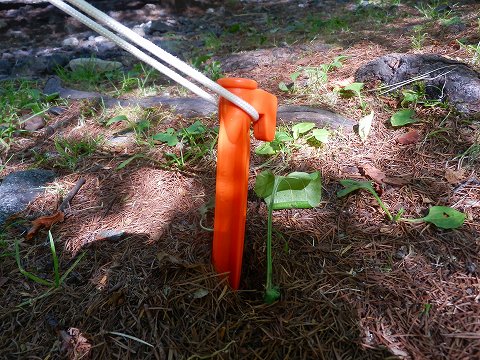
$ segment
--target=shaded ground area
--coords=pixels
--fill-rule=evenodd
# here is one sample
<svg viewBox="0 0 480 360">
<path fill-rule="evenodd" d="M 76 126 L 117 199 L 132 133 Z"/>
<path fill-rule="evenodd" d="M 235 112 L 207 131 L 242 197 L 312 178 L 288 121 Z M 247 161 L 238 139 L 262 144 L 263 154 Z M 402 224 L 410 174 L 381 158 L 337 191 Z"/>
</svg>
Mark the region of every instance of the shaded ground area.
<svg viewBox="0 0 480 360">
<path fill-rule="evenodd" d="M 0 235 L 0 353 L 2 358 L 235 359 L 473 359 L 480 355 L 480 285 L 478 269 L 480 262 L 479 123 L 460 116 L 448 106 L 423 100 L 405 105 L 414 110 L 419 121 L 407 128 L 392 128 L 389 117 L 403 106 L 401 93 L 379 95 L 370 89 L 362 93 L 368 110 L 376 112 L 370 135 L 362 142 L 356 133 L 333 129 L 329 143 L 318 146 L 301 139 L 269 157 L 252 154 L 250 180 L 252 190 L 256 174 L 267 168 L 280 175 L 295 171 L 322 171 L 323 201 L 317 209 L 275 211 L 274 216 L 274 278 L 281 290 L 281 300 L 269 306 L 263 303 L 267 206 L 250 191 L 248 204 L 245 252 L 241 290 L 233 293 L 221 275 L 215 273 L 210 264 L 211 233 L 203 229 L 212 225 L 212 209 L 204 206 L 214 197 L 216 117 L 186 119 L 164 107 L 105 109 L 100 102 L 55 100 L 55 105 L 66 111 L 46 115 L 48 127 L 35 132 L 12 132 L 0 154 L 0 176 L 30 168 L 54 170 L 57 177 L 26 211 L 11 219 Z M 358 67 L 382 55 L 394 52 L 436 53 L 460 61 L 479 71 L 475 56 L 455 40 L 475 45 L 479 40 L 479 4 L 465 1 L 451 6 L 451 13 L 431 19 L 411 4 L 373 3 L 364 9 L 353 1 L 309 2 L 251 2 L 228 3 L 214 12 L 192 8 L 182 15 L 154 13 L 153 17 L 182 21 L 192 26 L 191 34 L 175 26 L 168 37 L 191 41 L 181 55 L 190 60 L 202 53 L 212 53 L 203 70 L 218 61 L 227 75 L 257 79 L 262 88 L 279 96 L 280 104 L 320 106 L 357 120 L 367 114 L 356 97 L 342 98 L 333 89 L 341 83 L 350 82 Z M 403 208 L 405 218 L 422 217 L 432 205 L 447 205 L 467 214 L 463 227 L 443 231 L 430 224 L 389 221 L 370 195 L 360 192 L 338 199 L 339 179 L 371 180 L 372 172 L 364 172 L 368 165 L 398 180 L 395 184 L 377 181 L 376 188 L 392 214 Z M 23 267 L 43 278 L 52 279 L 52 257 L 45 231 L 32 241 L 23 239 L 32 219 L 54 213 L 60 201 L 81 176 L 87 180 L 67 209 L 65 222 L 54 225 L 51 231 L 57 247 L 61 275 L 83 254 L 83 258 L 57 289 L 36 283 L 19 272 L 15 257 L 16 240 Z M 120 93 L 107 78 L 94 83 L 64 78 L 68 86 L 123 97 L 183 93 L 154 72 L 144 86 Z M 198 137 L 173 146 L 153 140 L 153 135 L 170 129 L 184 129 L 197 120 L 207 129 Z M 342 55 L 348 56 L 340 68 L 328 72 L 328 81 L 312 85 L 303 73 L 292 86 L 290 74 L 308 67 L 316 69 Z M 128 7 L 117 15 L 132 26 L 148 19 Z M 74 30 L 66 35 L 54 19 L 49 26 L 58 26 L 57 45 L 72 34 L 81 42 L 89 38 Z M 409 144 L 399 143 L 399 137 L 415 130 L 419 138 Z M 43 69 L 33 86 L 43 89 L 48 71 Z M 16 57 L 19 44 L 12 42 L 4 52 Z M 119 238 L 105 238 L 105 230 L 123 233 Z M 113 49 L 110 58 L 125 61 L 124 55 Z M 105 125 L 118 114 L 128 119 Z M 281 91 L 278 86 L 283 80 L 293 90 Z M 74 153 L 72 144 L 90 143 Z M 279 123 L 280 130 L 291 131 L 290 125 Z M 67 58 L 88 50 L 74 49 Z M 459 18 L 446 26 L 441 20 Z M 135 9 L 148 10 L 140 1 Z M 211 16 L 210 27 L 201 28 Z M 130 58 L 127 68 L 136 66 Z"/>
</svg>

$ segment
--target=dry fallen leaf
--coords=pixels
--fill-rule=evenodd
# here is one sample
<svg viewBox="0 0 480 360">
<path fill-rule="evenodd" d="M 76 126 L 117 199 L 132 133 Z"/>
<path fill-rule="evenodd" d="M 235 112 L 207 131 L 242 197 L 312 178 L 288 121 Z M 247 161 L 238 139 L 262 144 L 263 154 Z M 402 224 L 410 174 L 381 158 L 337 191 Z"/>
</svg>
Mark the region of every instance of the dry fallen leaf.
<svg viewBox="0 0 480 360">
<path fill-rule="evenodd" d="M 421 137 L 420 133 L 416 130 L 412 130 L 400 136 L 396 139 L 398 143 L 405 145 L 413 144 L 418 142 L 419 141 Z"/>
<path fill-rule="evenodd" d="M 380 170 L 370 165 L 367 164 L 359 166 L 359 169 L 362 174 L 363 175 L 371 179 L 377 183 L 379 184 L 383 184 L 384 183 L 384 179 L 386 176 L 386 174 Z"/>
<path fill-rule="evenodd" d="M 398 186 L 402 186 L 410 183 L 411 179 L 412 178 L 402 177 L 385 177 L 383 180 L 384 183 L 391 185 Z"/>
<path fill-rule="evenodd" d="M 43 216 L 38 218 L 32 222 L 32 226 L 28 232 L 26 236 L 26 240 L 30 240 L 43 228 L 50 229 L 55 223 L 64 221 L 64 214 L 62 211 L 58 211 L 58 212 L 52 215 L 48 216 Z"/>
<path fill-rule="evenodd" d="M 463 180 L 464 180 L 465 176 L 465 172 L 463 169 L 457 170 L 446 169 L 445 174 L 444 176 L 448 183 L 453 184 L 457 184 Z"/>
</svg>

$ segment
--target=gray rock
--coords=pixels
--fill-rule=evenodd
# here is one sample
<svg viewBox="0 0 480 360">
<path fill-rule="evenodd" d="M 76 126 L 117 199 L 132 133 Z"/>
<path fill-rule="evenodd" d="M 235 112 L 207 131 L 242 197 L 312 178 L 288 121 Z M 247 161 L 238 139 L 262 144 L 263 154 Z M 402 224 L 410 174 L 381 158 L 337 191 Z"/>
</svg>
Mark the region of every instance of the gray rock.
<svg viewBox="0 0 480 360">
<path fill-rule="evenodd" d="M 67 47 L 76 47 L 79 45 L 80 41 L 75 37 L 68 37 L 62 41 L 62 46 Z"/>
<path fill-rule="evenodd" d="M 463 63 L 448 59 L 441 56 L 429 54 L 398 54 L 394 53 L 379 58 L 366 64 L 357 70 L 355 76 L 355 80 L 359 82 L 371 82 L 380 81 L 385 84 L 392 85 L 429 72 L 428 78 L 420 81 L 425 82 L 427 96 L 433 99 L 447 100 L 459 113 L 470 116 L 480 117 L 480 74 Z"/>
<path fill-rule="evenodd" d="M 47 112 L 50 114 L 57 116 L 63 114 L 66 110 L 66 109 L 61 107 L 55 106 L 51 107 L 50 107 Z"/>
<path fill-rule="evenodd" d="M 45 120 L 40 116 L 39 115 L 28 118 L 32 115 L 30 115 L 26 117 L 25 122 L 23 122 L 23 128 L 28 131 L 33 132 L 43 128 L 46 124 Z M 19 122 L 22 122 L 21 118 Z"/>
<path fill-rule="evenodd" d="M 278 47 L 280 48 L 253 50 L 255 51 L 248 51 L 236 54 L 229 55 L 218 59 L 222 65 L 222 69 L 227 72 L 230 72 L 240 70 L 250 70 L 256 67 L 264 65 L 271 65 L 276 63 L 281 60 L 294 60 L 296 55 L 296 50 L 292 47 Z"/>
<path fill-rule="evenodd" d="M 40 194 L 44 192 L 43 187 L 49 182 L 53 181 L 55 174 L 51 171 L 39 169 L 33 169 L 35 170 L 30 170 L 15 172 L 10 174 L 4 178 L 0 185 L 0 226 L 2 226 L 9 217 L 26 209 L 27 205 L 32 201 Z"/>
<path fill-rule="evenodd" d="M 8 60 L 0 59 L 0 75 L 9 75 L 11 71 L 12 66 Z"/>
<path fill-rule="evenodd" d="M 74 71 L 87 67 L 90 69 L 94 69 L 100 72 L 105 72 L 123 68 L 122 63 L 115 61 L 108 61 L 96 58 L 76 58 L 78 59 L 73 59 L 69 62 L 68 66 Z"/>
<path fill-rule="evenodd" d="M 303 122 L 313 122 L 319 127 L 330 127 L 334 129 L 342 128 L 347 131 L 351 132 L 355 123 L 354 121 L 327 110 L 305 106 L 280 106 L 278 109 L 277 117 L 283 121 L 296 123 Z"/>
<path fill-rule="evenodd" d="M 149 34 L 152 34 L 156 32 L 161 33 L 165 33 L 173 30 L 173 27 L 160 20 L 155 20 L 154 22 L 153 20 L 147 30 Z"/>
<path fill-rule="evenodd" d="M 68 63 L 70 59 L 68 55 L 67 54 L 59 53 L 55 53 L 45 57 L 45 68 L 44 72 L 47 74 L 53 74 L 58 67 L 65 67 Z"/>
<path fill-rule="evenodd" d="M 1 19 L 0 20 L 0 30 L 5 29 L 3 28 L 7 28 L 8 24 L 5 20 Z"/>
<path fill-rule="evenodd" d="M 18 59 L 15 65 L 13 66 L 11 74 L 19 77 L 23 76 L 27 77 L 36 76 L 45 72 L 47 68 L 47 63 L 45 58 L 40 58 L 33 56 L 26 56 L 26 57 Z"/>
</svg>

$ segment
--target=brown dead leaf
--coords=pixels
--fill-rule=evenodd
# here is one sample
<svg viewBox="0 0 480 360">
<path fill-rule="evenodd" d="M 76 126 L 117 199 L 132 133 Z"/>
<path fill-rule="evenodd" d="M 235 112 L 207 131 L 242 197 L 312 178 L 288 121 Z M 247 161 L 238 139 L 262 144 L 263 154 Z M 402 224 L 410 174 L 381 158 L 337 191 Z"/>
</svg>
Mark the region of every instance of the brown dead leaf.
<svg viewBox="0 0 480 360">
<path fill-rule="evenodd" d="M 405 177 L 388 177 L 388 176 L 383 179 L 384 183 L 391 185 L 398 186 L 402 186 L 410 183 L 411 182 L 411 178 Z"/>
<path fill-rule="evenodd" d="M 421 138 L 421 134 L 416 130 L 412 130 L 400 136 L 396 139 L 398 143 L 405 145 L 413 144 L 417 143 L 420 139 Z"/>
<path fill-rule="evenodd" d="M 48 216 L 43 216 L 36 219 L 32 222 L 32 226 L 28 232 L 26 236 L 26 240 L 30 240 L 43 228 L 50 229 L 55 223 L 64 221 L 64 213 L 60 211 L 58 211 L 58 212 L 52 215 Z"/>
<path fill-rule="evenodd" d="M 465 176 L 465 172 L 463 169 L 457 170 L 446 169 L 445 174 L 444 176 L 448 183 L 453 184 L 457 184 L 464 180 Z"/>
<path fill-rule="evenodd" d="M 87 338 L 83 335 L 79 329 L 75 328 L 70 328 L 66 331 L 60 329 L 59 334 L 62 340 L 62 346 L 61 348 L 62 352 L 66 352 L 66 358 L 70 360 L 77 360 L 82 359 L 86 360 L 91 358 L 91 350 L 92 346 L 89 342 Z"/>
<path fill-rule="evenodd" d="M 386 176 L 386 174 L 380 170 L 371 165 L 366 164 L 364 165 L 359 166 L 360 173 L 365 176 L 371 179 L 377 183 L 379 184 L 383 184 L 384 183 L 384 179 Z"/>
<path fill-rule="evenodd" d="M 399 104 L 399 100 L 391 97 L 383 96 L 378 97 L 387 105 L 391 108 L 396 110 Z"/>
<path fill-rule="evenodd" d="M 5 277 L 0 277 L 0 287 L 1 287 L 6 284 L 9 280 L 9 278 Z"/>
<path fill-rule="evenodd" d="M 355 80 L 353 76 L 350 76 L 350 77 L 333 81 L 333 85 L 339 86 L 340 87 L 344 87 L 353 83 Z"/>
</svg>

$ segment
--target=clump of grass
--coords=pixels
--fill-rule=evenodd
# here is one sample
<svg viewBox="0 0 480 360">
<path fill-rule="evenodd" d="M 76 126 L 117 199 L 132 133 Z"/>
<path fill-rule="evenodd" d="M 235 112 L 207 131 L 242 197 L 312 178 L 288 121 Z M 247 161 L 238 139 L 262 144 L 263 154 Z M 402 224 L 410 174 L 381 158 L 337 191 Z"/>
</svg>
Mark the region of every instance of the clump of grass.
<svg viewBox="0 0 480 360">
<path fill-rule="evenodd" d="M 94 153 L 102 139 L 100 138 L 90 138 L 85 138 L 76 139 L 64 138 L 56 138 L 54 142 L 55 148 L 58 152 L 59 156 L 56 161 L 56 166 L 66 168 L 71 170 L 75 170 L 82 159 Z"/>
<path fill-rule="evenodd" d="M 15 132 L 20 131 L 21 124 L 20 119 L 22 113 L 26 113 L 32 115 L 40 115 L 46 112 L 51 105 L 56 102 L 59 94 L 45 95 L 38 89 L 38 85 L 35 81 L 19 80 L 8 80 L 1 83 L 0 91 L 0 146 L 7 148 L 11 142 Z M 27 117 L 23 122 L 29 119 Z"/>
</svg>

